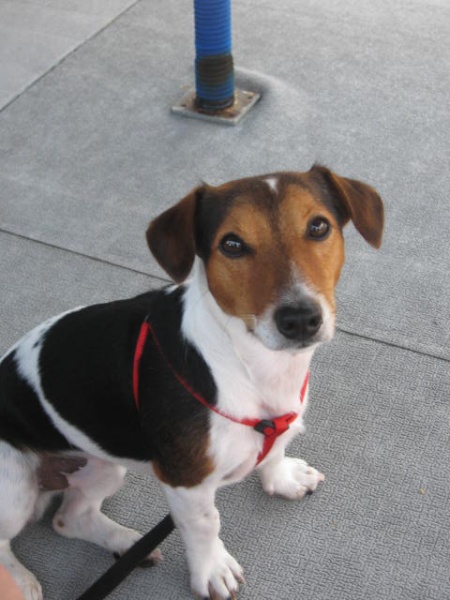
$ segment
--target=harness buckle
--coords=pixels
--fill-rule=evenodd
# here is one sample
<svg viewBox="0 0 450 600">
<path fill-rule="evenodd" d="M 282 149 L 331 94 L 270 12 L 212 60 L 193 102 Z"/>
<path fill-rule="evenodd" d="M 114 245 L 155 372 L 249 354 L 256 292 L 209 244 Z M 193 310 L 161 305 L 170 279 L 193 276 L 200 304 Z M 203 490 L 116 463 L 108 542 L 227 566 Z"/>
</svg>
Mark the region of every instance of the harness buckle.
<svg viewBox="0 0 450 600">
<path fill-rule="evenodd" d="M 276 431 L 276 425 L 274 421 L 268 420 L 263 419 L 254 425 L 254 430 L 266 436 L 268 436 L 273 435 Z"/>
<path fill-rule="evenodd" d="M 274 435 L 278 436 L 283 434 L 289 429 L 291 422 L 297 418 L 297 414 L 291 414 L 278 417 L 272 420 L 266 420 L 264 419 L 255 424 L 253 429 L 267 437 Z"/>
</svg>

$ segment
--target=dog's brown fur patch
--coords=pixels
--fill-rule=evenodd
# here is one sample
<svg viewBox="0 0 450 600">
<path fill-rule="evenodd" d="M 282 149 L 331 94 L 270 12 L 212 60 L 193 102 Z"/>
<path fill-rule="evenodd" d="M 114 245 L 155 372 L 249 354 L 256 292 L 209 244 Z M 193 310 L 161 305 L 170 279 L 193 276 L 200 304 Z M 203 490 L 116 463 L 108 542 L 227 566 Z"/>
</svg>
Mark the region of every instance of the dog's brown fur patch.
<svg viewBox="0 0 450 600">
<path fill-rule="evenodd" d="M 156 476 L 164 483 L 176 487 L 180 486 L 190 488 L 199 485 L 214 469 L 214 464 L 208 455 L 209 437 L 207 428 L 200 426 L 186 425 L 181 432 L 174 431 L 173 436 L 165 445 L 161 444 L 159 451 L 162 458 L 151 461 Z"/>
</svg>

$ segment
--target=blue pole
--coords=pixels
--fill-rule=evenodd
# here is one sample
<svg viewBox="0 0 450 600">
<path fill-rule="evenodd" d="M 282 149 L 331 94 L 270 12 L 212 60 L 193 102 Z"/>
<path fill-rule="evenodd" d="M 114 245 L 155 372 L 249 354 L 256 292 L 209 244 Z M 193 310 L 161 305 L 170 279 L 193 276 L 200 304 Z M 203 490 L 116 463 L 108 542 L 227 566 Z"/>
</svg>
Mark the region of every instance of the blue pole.
<svg viewBox="0 0 450 600">
<path fill-rule="evenodd" d="M 196 56 L 195 63 L 196 85 L 196 104 L 201 109 L 213 112 L 227 108 L 233 105 L 235 92 L 233 59 L 231 52 L 231 0 L 194 0 L 195 22 L 195 38 Z"/>
</svg>

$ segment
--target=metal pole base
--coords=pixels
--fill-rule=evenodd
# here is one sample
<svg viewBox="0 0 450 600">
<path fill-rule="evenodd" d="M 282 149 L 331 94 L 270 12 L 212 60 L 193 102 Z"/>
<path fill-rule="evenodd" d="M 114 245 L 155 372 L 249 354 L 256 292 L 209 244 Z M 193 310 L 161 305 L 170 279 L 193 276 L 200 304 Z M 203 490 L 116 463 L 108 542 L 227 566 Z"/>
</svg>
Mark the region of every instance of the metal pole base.
<svg viewBox="0 0 450 600">
<path fill-rule="evenodd" d="M 236 125 L 244 117 L 260 98 L 260 94 L 256 92 L 251 92 L 238 89 L 235 89 L 235 96 L 233 105 L 226 109 L 214 111 L 204 109 L 198 106 L 196 102 L 196 93 L 195 89 L 190 89 L 171 109 L 172 112 L 178 115 L 186 117 L 193 118 L 229 125 Z"/>
</svg>

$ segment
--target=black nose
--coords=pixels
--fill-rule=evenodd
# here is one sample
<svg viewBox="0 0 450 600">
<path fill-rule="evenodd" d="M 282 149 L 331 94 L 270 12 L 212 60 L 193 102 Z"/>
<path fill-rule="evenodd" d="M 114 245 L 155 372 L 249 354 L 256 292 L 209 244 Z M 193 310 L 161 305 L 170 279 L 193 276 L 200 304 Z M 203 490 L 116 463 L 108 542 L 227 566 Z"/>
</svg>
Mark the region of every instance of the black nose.
<svg viewBox="0 0 450 600">
<path fill-rule="evenodd" d="M 305 302 L 300 305 L 295 307 L 286 305 L 277 309 L 274 316 L 276 325 L 279 332 L 288 339 L 301 341 L 306 340 L 314 336 L 318 331 L 322 324 L 322 314 L 319 306 L 313 302 Z"/>
</svg>

